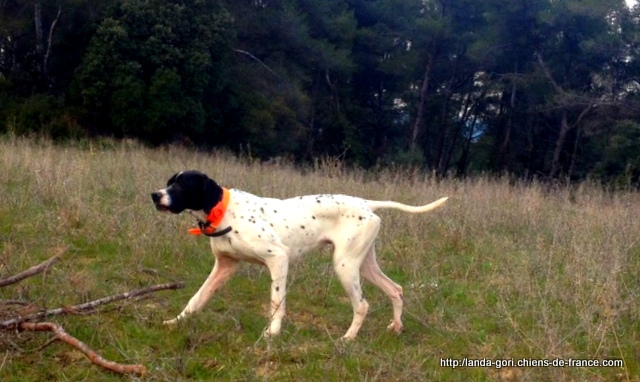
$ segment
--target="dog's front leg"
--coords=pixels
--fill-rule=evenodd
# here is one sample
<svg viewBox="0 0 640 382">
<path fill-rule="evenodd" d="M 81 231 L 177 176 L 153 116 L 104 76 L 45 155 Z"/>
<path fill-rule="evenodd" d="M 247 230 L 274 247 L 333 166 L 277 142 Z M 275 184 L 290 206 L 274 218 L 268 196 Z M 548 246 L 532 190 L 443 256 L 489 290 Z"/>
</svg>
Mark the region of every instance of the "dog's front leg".
<svg viewBox="0 0 640 382">
<path fill-rule="evenodd" d="M 211 297 L 217 289 L 219 289 L 235 272 L 237 270 L 239 261 L 225 256 L 216 255 L 216 260 L 212 271 L 206 280 L 200 288 L 190 300 L 182 312 L 175 318 L 171 320 L 164 321 L 164 324 L 174 324 L 178 321 L 185 318 L 189 314 L 199 311 Z"/>
<path fill-rule="evenodd" d="M 265 336 L 274 336 L 280 334 L 282 320 L 285 314 L 286 285 L 289 261 L 288 249 L 281 255 L 273 256 L 265 260 L 265 263 L 269 269 L 272 281 L 271 288 L 270 314 L 271 320 L 269 327 L 265 332 Z"/>
</svg>

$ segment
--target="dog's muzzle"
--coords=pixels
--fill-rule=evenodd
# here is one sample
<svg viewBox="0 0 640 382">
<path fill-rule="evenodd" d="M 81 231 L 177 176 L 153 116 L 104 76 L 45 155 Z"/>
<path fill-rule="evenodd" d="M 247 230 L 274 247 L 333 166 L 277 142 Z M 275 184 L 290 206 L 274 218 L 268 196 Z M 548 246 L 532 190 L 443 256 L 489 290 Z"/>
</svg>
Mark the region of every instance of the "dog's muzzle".
<svg viewBox="0 0 640 382">
<path fill-rule="evenodd" d="M 164 212 L 168 212 L 171 210 L 170 209 L 167 202 L 167 196 L 166 192 L 158 191 L 151 193 L 151 197 L 157 210 Z"/>
</svg>

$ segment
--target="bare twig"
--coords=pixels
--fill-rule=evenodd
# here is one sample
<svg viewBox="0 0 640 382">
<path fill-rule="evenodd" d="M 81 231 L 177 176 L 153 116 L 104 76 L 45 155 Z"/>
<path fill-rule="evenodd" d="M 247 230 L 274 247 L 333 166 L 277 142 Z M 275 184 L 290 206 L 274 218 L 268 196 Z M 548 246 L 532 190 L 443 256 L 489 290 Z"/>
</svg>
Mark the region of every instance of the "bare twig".
<svg viewBox="0 0 640 382">
<path fill-rule="evenodd" d="M 1 364 L 0 365 L 0 371 L 2 371 L 2 369 L 3 369 L 9 355 L 10 354 L 9 351 L 6 351 Z"/>
<path fill-rule="evenodd" d="M 52 337 L 43 344 L 34 349 L 25 350 L 24 353 L 33 353 L 41 351 L 55 342 L 59 340 L 55 335 Z"/>
<path fill-rule="evenodd" d="M 244 50 L 238 49 L 233 48 L 233 51 L 237 53 L 245 55 L 249 57 L 257 62 L 276 77 L 286 84 L 287 86 L 292 87 L 290 83 L 283 77 L 258 58 L 249 52 Z"/>
<path fill-rule="evenodd" d="M 18 305 L 25 306 L 31 304 L 31 302 L 24 301 L 20 300 L 0 300 L 0 305 Z"/>
<path fill-rule="evenodd" d="M 67 306 L 55 309 L 48 310 L 41 312 L 11 319 L 0 322 L 0 329 L 7 329 L 12 328 L 23 322 L 50 316 L 59 315 L 67 313 L 79 313 L 93 310 L 99 306 L 116 301 L 128 299 L 161 290 L 180 289 L 184 287 L 184 283 L 165 283 L 143 288 L 136 290 L 106 297 L 93 301 L 72 306 Z"/>
<path fill-rule="evenodd" d="M 23 322 L 19 324 L 20 329 L 35 331 L 50 331 L 54 334 L 56 338 L 79 350 L 87 356 L 91 362 L 111 371 L 123 374 L 137 374 L 143 376 L 146 374 L 147 370 L 145 366 L 137 364 L 129 365 L 121 364 L 111 361 L 105 359 L 90 348 L 85 343 L 70 335 L 60 326 L 49 322 L 35 323 L 27 322 Z"/>
<path fill-rule="evenodd" d="M 16 283 L 22 280 L 35 275 L 43 272 L 53 265 L 58 262 L 60 257 L 69 250 L 70 246 L 65 247 L 60 249 L 57 254 L 52 257 L 44 262 L 41 263 L 15 275 L 8 277 L 4 279 L 0 280 L 0 287 L 2 287 Z"/>
</svg>

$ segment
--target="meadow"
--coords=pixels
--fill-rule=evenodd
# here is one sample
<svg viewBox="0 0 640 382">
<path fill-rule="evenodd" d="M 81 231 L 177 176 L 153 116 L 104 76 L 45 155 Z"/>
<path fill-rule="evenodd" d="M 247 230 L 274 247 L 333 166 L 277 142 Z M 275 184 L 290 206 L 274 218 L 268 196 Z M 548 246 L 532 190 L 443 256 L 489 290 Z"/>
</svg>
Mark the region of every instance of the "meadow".
<svg viewBox="0 0 640 382">
<path fill-rule="evenodd" d="M 185 289 L 158 292 L 141 299 L 109 305 L 90 315 L 66 315 L 50 319 L 112 361 L 143 364 L 150 370 L 143 378 L 112 373 L 90 363 L 83 355 L 61 342 L 47 344 L 47 333 L 0 331 L 0 381 L 193 381 L 216 380 L 501 381 L 640 381 L 640 194 L 634 191 L 609 191 L 595 184 L 556 186 L 488 177 L 437 180 L 419 171 L 403 169 L 357 170 L 328 158 L 302 169 L 280 160 L 263 162 L 216 152 L 208 153 L 176 147 L 149 149 L 132 142 L 99 141 L 60 145 L 35 139 L 2 138 L 0 146 L 0 277 L 11 275 L 49 258 L 61 246 L 71 248 L 49 272 L 0 289 L 0 319 L 15 313 L 11 300 L 32 301 L 42 308 L 68 306 L 158 283 L 184 281 Z M 449 195 L 446 206 L 421 216 L 389 210 L 379 211 L 383 223 L 378 242 L 378 259 L 384 272 L 405 288 L 404 330 L 399 336 L 385 331 L 393 310 L 387 296 L 368 283 L 362 284 L 371 308 L 356 342 L 339 341 L 353 318 L 350 304 L 332 270 L 330 249 L 313 253 L 291 266 L 283 335 L 269 340 L 260 335 L 268 322 L 269 275 L 261 266 L 246 264 L 200 313 L 170 329 L 161 322 L 178 314 L 209 273 L 214 263 L 206 239 L 187 235 L 194 218 L 157 213 L 148 194 L 164 185 L 170 174 L 184 169 L 200 169 L 226 187 L 242 189 L 259 195 L 282 198 L 315 193 L 338 193 L 418 205 Z M 441 360 L 466 358 L 491 360 L 622 359 L 624 367 L 444 367 Z"/>
</svg>

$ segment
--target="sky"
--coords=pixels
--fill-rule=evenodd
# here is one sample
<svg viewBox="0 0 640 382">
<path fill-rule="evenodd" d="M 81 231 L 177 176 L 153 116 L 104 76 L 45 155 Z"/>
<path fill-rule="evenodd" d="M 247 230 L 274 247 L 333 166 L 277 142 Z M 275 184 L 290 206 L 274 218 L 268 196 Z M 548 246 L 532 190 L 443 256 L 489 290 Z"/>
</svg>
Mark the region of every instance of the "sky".
<svg viewBox="0 0 640 382">
<path fill-rule="evenodd" d="M 632 6 L 636 3 L 637 0 L 625 0 L 625 1 L 627 5 L 627 6 L 631 7 Z"/>
</svg>

